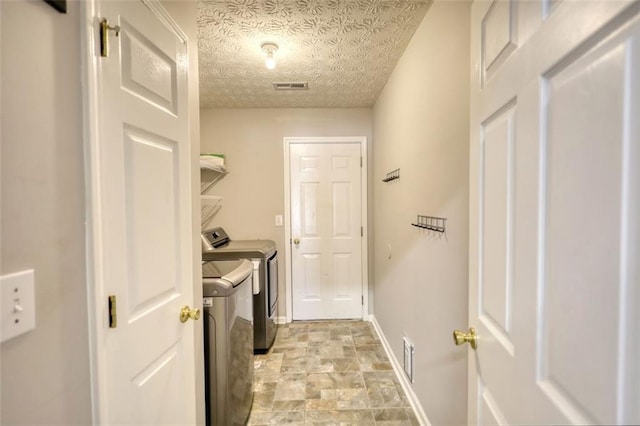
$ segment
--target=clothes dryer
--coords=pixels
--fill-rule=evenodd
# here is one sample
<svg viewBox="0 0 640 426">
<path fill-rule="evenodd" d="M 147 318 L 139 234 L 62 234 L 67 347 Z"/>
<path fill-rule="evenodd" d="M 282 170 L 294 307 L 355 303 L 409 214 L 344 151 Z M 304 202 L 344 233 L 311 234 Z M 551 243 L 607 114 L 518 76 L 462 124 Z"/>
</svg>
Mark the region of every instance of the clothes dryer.
<svg viewBox="0 0 640 426">
<path fill-rule="evenodd" d="M 201 237 L 202 241 L 202 255 L 203 261 L 216 260 L 229 260 L 246 259 L 254 261 L 255 265 L 253 306 L 254 318 L 254 353 L 266 353 L 274 342 L 277 330 L 276 322 L 278 298 L 278 260 L 275 242 L 271 240 L 231 240 L 223 228 L 217 227 L 203 232 Z"/>
</svg>

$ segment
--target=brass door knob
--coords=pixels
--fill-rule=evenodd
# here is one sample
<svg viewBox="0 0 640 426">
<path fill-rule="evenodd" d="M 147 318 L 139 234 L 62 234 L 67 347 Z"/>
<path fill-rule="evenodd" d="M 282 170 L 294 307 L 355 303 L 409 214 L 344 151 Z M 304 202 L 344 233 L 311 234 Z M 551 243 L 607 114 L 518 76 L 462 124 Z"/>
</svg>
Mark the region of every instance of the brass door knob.
<svg viewBox="0 0 640 426">
<path fill-rule="evenodd" d="M 194 320 L 198 320 L 200 317 L 200 311 L 198 308 L 192 309 L 188 306 L 186 305 L 181 308 L 180 315 L 180 321 L 184 323 L 190 319 Z"/>
<path fill-rule="evenodd" d="M 299 238 L 295 238 L 293 241 L 293 242 L 296 246 L 299 245 L 300 241 L 300 239 Z"/>
<path fill-rule="evenodd" d="M 454 343 L 457 345 L 461 345 L 465 343 L 470 343 L 471 347 L 475 350 L 478 344 L 478 337 L 474 328 L 471 327 L 467 333 L 463 332 L 459 330 L 454 330 L 453 335 Z"/>
</svg>

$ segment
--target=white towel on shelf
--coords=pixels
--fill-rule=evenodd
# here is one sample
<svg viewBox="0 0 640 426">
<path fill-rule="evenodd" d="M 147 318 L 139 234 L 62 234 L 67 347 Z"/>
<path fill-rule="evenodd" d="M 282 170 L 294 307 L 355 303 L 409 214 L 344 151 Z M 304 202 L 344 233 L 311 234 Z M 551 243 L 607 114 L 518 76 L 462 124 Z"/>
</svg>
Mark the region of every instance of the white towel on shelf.
<svg viewBox="0 0 640 426">
<path fill-rule="evenodd" d="M 225 161 L 224 157 L 217 156 L 213 155 L 208 155 L 200 155 L 200 168 L 208 169 L 213 170 L 219 171 L 223 171 L 225 167 Z"/>
</svg>

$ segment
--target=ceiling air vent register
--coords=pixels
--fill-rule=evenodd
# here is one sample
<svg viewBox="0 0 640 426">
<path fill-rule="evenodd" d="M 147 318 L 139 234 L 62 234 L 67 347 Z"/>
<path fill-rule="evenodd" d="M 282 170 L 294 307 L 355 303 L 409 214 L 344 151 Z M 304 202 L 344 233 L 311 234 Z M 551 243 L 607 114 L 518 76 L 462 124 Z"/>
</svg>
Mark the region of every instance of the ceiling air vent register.
<svg viewBox="0 0 640 426">
<path fill-rule="evenodd" d="M 307 90 L 309 89 L 308 84 L 307 82 L 275 82 L 274 81 L 273 86 L 275 90 Z"/>
</svg>

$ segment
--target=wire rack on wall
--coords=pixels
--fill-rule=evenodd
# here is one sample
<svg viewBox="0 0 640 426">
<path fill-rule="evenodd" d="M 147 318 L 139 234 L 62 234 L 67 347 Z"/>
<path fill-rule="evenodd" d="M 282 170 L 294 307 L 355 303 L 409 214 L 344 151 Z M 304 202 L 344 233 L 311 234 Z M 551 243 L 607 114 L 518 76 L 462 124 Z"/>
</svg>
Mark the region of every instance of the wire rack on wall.
<svg viewBox="0 0 640 426">
<path fill-rule="evenodd" d="M 209 225 L 209 221 L 212 219 L 222 206 L 223 197 L 219 196 L 209 195 L 201 195 L 201 223 L 202 229 L 206 229 L 207 225 Z"/>
<path fill-rule="evenodd" d="M 398 168 L 386 174 L 386 177 L 381 180 L 384 182 L 388 182 L 400 178 L 400 169 Z"/>
<path fill-rule="evenodd" d="M 412 223 L 413 226 L 437 232 L 444 233 L 446 232 L 446 218 L 437 217 L 429 216 L 417 215 L 416 223 Z"/>
<path fill-rule="evenodd" d="M 201 194 L 203 194 L 218 181 L 228 174 L 227 168 L 221 167 L 216 169 L 208 168 L 201 167 Z"/>
</svg>

